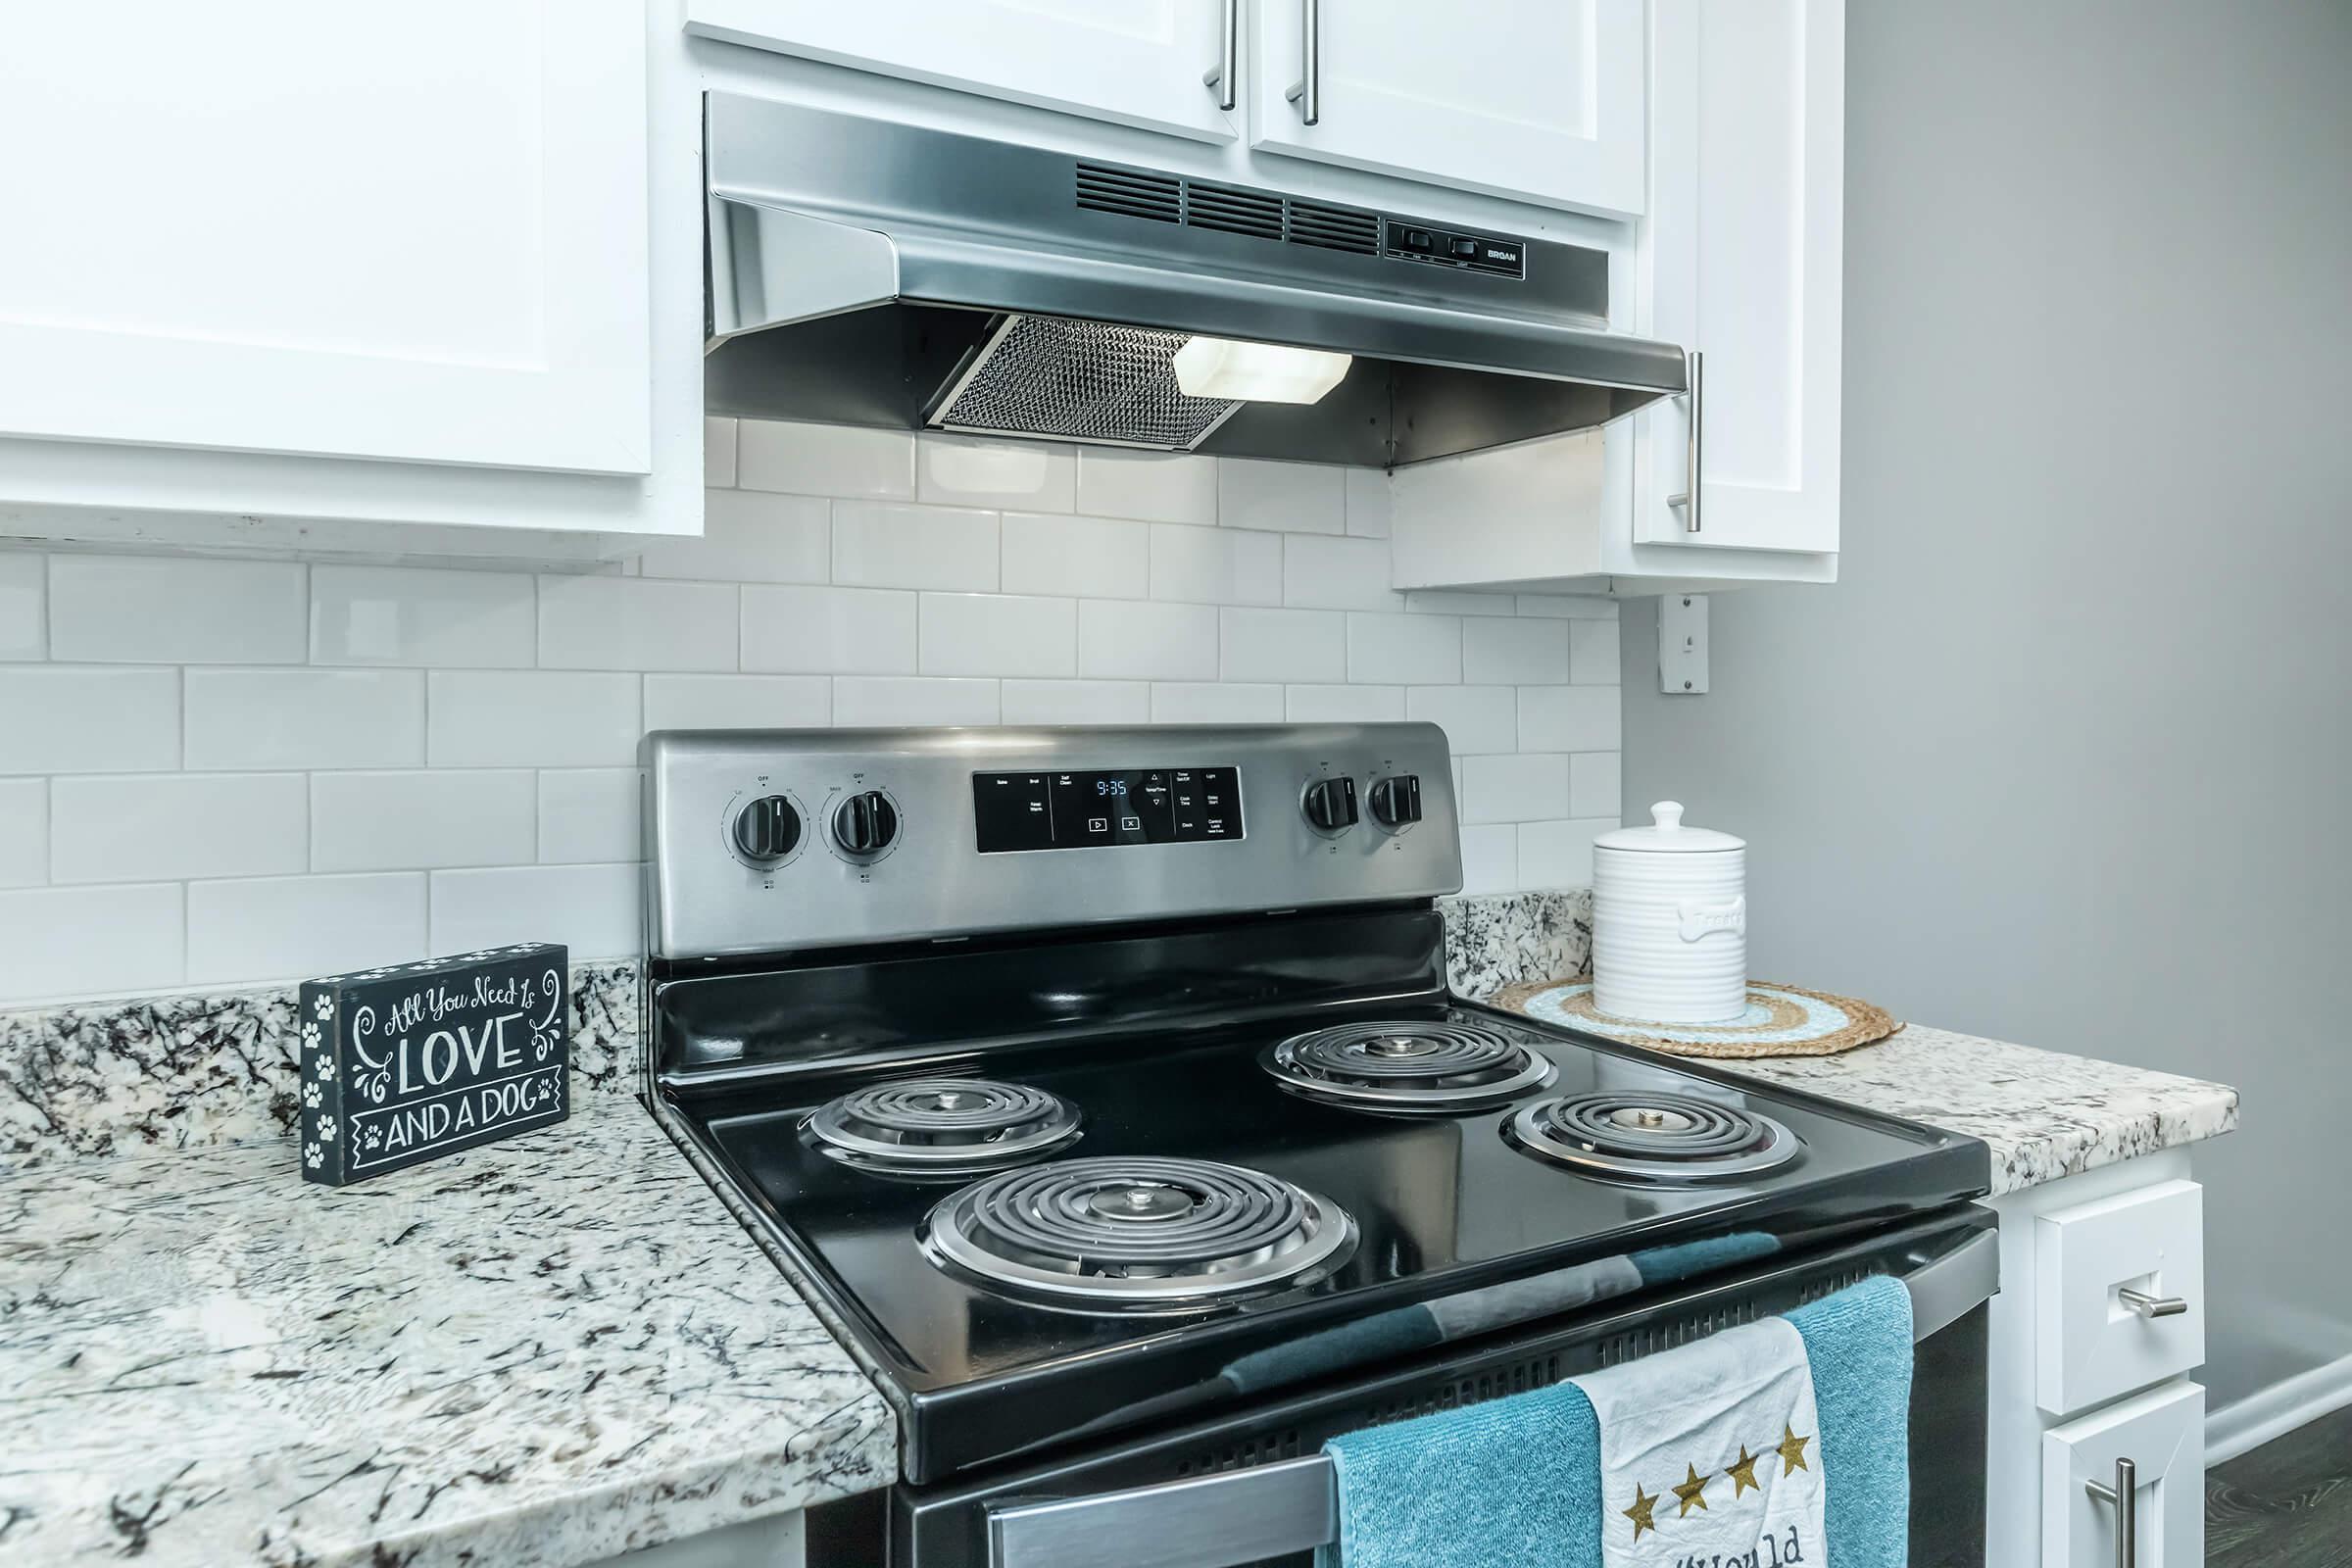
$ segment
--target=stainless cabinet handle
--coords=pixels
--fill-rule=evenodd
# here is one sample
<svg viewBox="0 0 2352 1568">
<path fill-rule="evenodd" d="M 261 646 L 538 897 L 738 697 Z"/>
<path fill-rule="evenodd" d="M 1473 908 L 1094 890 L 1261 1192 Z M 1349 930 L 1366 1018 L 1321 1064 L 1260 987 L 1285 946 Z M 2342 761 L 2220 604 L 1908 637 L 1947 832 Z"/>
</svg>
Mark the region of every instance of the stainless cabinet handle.
<svg viewBox="0 0 2352 1568">
<path fill-rule="evenodd" d="M 2115 1568 L 2136 1568 L 2136 1469 L 2134 1460 L 2120 1457 L 2116 1462 L 2115 1481 L 2112 1488 L 2097 1482 L 2085 1482 L 2085 1491 L 2093 1499 L 2114 1504 L 2117 1512 Z"/>
<path fill-rule="evenodd" d="M 1240 44 L 1240 0 L 1222 0 L 1220 38 L 1220 61 L 1203 74 L 1202 81 L 1215 97 L 1220 109 L 1229 113 L 1236 108 L 1238 87 L 1238 56 Z"/>
<path fill-rule="evenodd" d="M 2160 1298 L 2131 1289 L 2119 1289 L 2119 1298 L 2126 1307 L 2144 1319 L 2154 1319 L 2184 1314 L 2188 1309 L 2188 1303 L 2184 1298 L 2177 1297 Z"/>
<path fill-rule="evenodd" d="M 1298 106 L 1303 125 L 1316 126 L 1320 120 L 1319 78 L 1320 74 L 1320 0 L 1301 0 L 1302 39 L 1302 77 L 1286 91 L 1286 99 Z"/>
<path fill-rule="evenodd" d="M 1694 350 L 1689 354 L 1688 380 L 1687 488 L 1684 492 L 1667 496 L 1668 507 L 1685 509 L 1685 532 L 1695 534 L 1701 530 L 1701 488 L 1703 411 L 1703 352 Z"/>
</svg>

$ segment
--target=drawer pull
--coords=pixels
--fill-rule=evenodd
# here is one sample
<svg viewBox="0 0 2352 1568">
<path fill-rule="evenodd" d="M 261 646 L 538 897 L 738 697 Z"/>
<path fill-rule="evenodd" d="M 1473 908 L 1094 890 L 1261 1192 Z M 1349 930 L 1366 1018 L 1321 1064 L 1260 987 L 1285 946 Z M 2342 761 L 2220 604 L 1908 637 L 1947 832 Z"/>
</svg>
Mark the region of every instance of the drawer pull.
<svg viewBox="0 0 2352 1568">
<path fill-rule="evenodd" d="M 2116 1462 L 2115 1484 L 2112 1488 L 2097 1482 L 2085 1482 L 2085 1491 L 2093 1499 L 2114 1504 L 2117 1510 L 2115 1568 L 2136 1568 L 2136 1469 L 2134 1460 L 2120 1457 Z"/>
<path fill-rule="evenodd" d="M 2119 1298 L 2126 1307 L 2143 1319 L 2150 1320 L 2185 1314 L 2189 1304 L 2184 1298 L 2178 1297 L 2157 1297 L 2135 1290 L 2125 1288 L 2118 1291 Z"/>
</svg>

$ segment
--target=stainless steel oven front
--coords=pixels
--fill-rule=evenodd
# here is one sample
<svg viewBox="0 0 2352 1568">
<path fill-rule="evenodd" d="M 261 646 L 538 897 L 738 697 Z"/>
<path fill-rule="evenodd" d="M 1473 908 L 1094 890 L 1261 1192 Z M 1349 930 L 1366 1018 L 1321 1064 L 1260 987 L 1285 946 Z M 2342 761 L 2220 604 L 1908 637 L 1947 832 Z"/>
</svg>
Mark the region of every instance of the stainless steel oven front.
<svg viewBox="0 0 2352 1568">
<path fill-rule="evenodd" d="M 888 1529 L 890 1568 L 1197 1568 L 1306 1564 L 1314 1548 L 1337 1539 L 1337 1493 L 1323 1442 L 1343 1432 L 1537 1388 L 1795 1307 L 1873 1274 L 1899 1278 L 1912 1296 L 1916 1347 L 1910 1414 L 1912 1568 L 1984 1568 L 1987 1311 L 1999 1275 L 1994 1216 L 1968 1205 L 1805 1256 L 1775 1258 L 1743 1270 L 1696 1280 L 1668 1297 L 1599 1308 L 1449 1346 L 1410 1362 L 1357 1372 L 1239 1414 L 1092 1448 L 1077 1447 L 1051 1461 L 888 1494 L 888 1519 L 833 1529 L 842 1561 L 872 1562 L 873 1531 Z M 811 1529 L 811 1564 L 830 1568 L 825 1529 Z"/>
</svg>

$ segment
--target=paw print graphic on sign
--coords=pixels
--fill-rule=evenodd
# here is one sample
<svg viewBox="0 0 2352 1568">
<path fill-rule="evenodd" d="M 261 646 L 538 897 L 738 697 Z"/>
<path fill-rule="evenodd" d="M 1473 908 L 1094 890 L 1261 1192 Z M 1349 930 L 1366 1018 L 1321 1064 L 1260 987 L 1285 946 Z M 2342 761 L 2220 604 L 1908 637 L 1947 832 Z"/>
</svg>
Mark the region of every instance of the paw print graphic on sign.
<svg viewBox="0 0 2352 1568">
<path fill-rule="evenodd" d="M 304 1085 L 302 1098 L 304 1108 L 316 1109 L 321 1102 L 321 1094 L 319 1086 L 316 1082 Z"/>
<path fill-rule="evenodd" d="M 320 996 L 315 1000 L 314 1008 L 317 1018 L 322 1021 L 332 1017 L 333 1005 L 331 999 L 325 996 Z"/>
<path fill-rule="evenodd" d="M 307 1165 L 313 1168 L 320 1167 L 323 1162 L 323 1153 L 319 1145 L 314 1143 L 306 1146 L 304 1152 L 304 1158 Z"/>
<path fill-rule="evenodd" d="M 318 1138 L 322 1143 L 332 1143 L 336 1135 L 336 1120 L 330 1116 L 321 1116 L 318 1124 Z"/>
</svg>

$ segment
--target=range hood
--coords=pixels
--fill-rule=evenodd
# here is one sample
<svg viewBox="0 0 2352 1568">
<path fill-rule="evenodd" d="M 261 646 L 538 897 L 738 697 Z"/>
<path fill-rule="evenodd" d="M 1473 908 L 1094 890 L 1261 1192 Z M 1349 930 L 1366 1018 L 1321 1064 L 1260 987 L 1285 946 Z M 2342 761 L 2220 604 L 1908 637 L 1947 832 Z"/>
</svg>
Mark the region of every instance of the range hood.
<svg viewBox="0 0 2352 1568">
<path fill-rule="evenodd" d="M 1387 468 L 1600 424 L 1687 387 L 1681 349 L 1607 331 L 1607 255 L 1595 249 L 1287 194 L 787 103 L 711 92 L 706 99 L 710 276 L 706 390 L 710 413 L 904 429 L 935 429 Z"/>
</svg>

